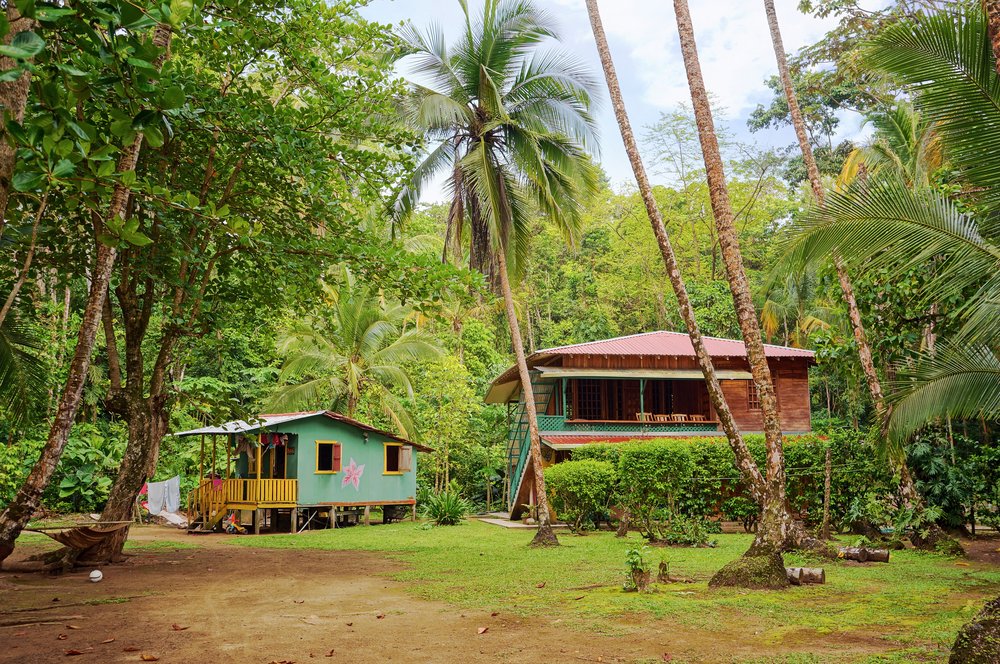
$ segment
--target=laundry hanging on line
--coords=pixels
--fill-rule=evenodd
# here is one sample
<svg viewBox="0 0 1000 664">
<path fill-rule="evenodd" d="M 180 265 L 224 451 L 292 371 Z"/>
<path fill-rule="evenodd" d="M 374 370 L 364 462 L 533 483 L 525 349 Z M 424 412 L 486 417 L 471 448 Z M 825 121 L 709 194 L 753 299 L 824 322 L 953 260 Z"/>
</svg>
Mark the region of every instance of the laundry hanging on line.
<svg viewBox="0 0 1000 664">
<path fill-rule="evenodd" d="M 178 475 L 167 480 L 160 482 L 147 482 L 148 500 L 147 508 L 150 514 L 158 514 L 163 511 L 172 512 L 177 512 L 180 508 L 180 479 Z"/>
</svg>

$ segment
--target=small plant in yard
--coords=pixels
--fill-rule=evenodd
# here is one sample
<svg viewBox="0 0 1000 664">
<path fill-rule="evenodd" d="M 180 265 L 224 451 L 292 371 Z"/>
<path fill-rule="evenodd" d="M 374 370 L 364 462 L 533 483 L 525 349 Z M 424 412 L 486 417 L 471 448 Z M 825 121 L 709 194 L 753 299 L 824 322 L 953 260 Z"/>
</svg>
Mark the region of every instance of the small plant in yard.
<svg viewBox="0 0 1000 664">
<path fill-rule="evenodd" d="M 435 525 L 456 525 L 462 521 L 470 511 L 470 504 L 455 491 L 446 490 L 437 494 L 433 494 L 427 498 L 423 511 L 425 516 L 431 520 Z"/>
<path fill-rule="evenodd" d="M 645 592 L 649 589 L 651 572 L 646 561 L 646 556 L 649 552 L 649 548 L 646 544 L 639 547 L 629 548 L 626 553 L 625 562 L 627 572 L 623 588 L 627 592 Z"/>
<path fill-rule="evenodd" d="M 672 545 L 700 547 L 714 547 L 718 542 L 709 536 L 718 533 L 720 529 L 718 524 L 703 518 L 674 513 L 668 510 L 662 510 L 657 513 L 654 530 L 656 537 L 656 541 Z"/>
<path fill-rule="evenodd" d="M 741 523 L 746 533 L 750 533 L 755 531 L 760 513 L 760 506 L 752 500 L 742 496 L 735 496 L 726 500 L 722 505 L 722 513 L 726 519 L 737 521 Z"/>
</svg>

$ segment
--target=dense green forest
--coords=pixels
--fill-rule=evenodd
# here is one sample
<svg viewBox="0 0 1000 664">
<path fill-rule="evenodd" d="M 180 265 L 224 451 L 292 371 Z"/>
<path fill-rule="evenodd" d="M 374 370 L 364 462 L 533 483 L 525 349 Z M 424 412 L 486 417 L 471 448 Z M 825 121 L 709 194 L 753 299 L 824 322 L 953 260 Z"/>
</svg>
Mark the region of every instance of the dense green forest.
<svg viewBox="0 0 1000 664">
<path fill-rule="evenodd" d="M 197 483 L 198 441 L 168 432 L 266 413 L 330 408 L 436 448 L 419 469 L 422 492 L 453 490 L 483 509 L 502 493 L 508 413 L 482 401 L 490 381 L 515 362 L 503 287 L 509 278 L 514 313 L 526 351 L 653 330 L 686 331 L 638 190 L 610 182 L 596 159 L 590 105 L 604 95 L 577 63 L 550 58 L 524 66 L 545 85 L 513 67 L 496 100 L 431 91 L 400 76 L 397 62 L 416 57 L 426 73 L 457 36 L 377 24 L 361 17 L 362 0 L 286 0 L 277 6 L 241 1 L 147 3 L 10 3 L 0 24 L 0 96 L 7 119 L 0 151 L 0 302 L 0 505 L 11 503 L 36 464 L 49 467 L 40 505 L 57 511 L 95 511 L 131 503 L 144 480 L 181 476 L 185 490 Z M 934 522 L 956 531 L 998 521 L 1000 486 L 995 331 L 997 166 L 975 157 L 1000 131 L 1000 88 L 979 4 L 899 2 L 872 13 L 835 1 L 802 2 L 801 10 L 839 21 L 833 34 L 791 56 L 791 76 L 828 202 L 818 206 L 799 145 L 775 149 L 740 140 L 721 107 L 714 114 L 743 264 L 765 342 L 816 350 L 810 385 L 814 432 L 852 437 L 852 455 L 903 454 Z M 693 105 L 683 104 L 637 131 L 640 151 L 659 184 L 652 189 L 703 335 L 741 339 Z M 896 411 L 891 427 L 870 394 L 833 256 L 846 260 L 878 374 Z M 792 118 L 780 79 L 761 78 L 775 99 L 750 114 L 750 131 L 791 126 Z M 944 35 L 984 88 L 977 91 L 920 47 L 925 32 Z M 861 492 L 838 507 L 891 525 L 902 506 Z M 872 138 L 858 143 L 834 141 L 844 112 L 863 114 Z M 488 183 L 493 171 L 511 193 L 509 214 L 482 222 L 500 205 Z M 422 200 L 421 188 L 438 173 L 451 174 L 444 202 Z M 478 53 L 458 47 L 449 66 L 466 77 Z M 515 156 L 473 166 L 487 145 Z M 520 45 L 523 50 L 552 35 L 540 30 Z M 478 140 L 501 127 L 504 141 Z M 917 66 L 937 77 L 927 84 Z"/>
</svg>

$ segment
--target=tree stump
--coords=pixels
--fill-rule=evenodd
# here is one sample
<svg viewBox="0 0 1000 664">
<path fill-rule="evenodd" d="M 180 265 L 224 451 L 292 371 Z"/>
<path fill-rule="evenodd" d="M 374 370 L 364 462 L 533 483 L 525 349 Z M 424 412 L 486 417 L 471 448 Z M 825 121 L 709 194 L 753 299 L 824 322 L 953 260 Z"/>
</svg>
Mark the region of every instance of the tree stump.
<svg viewBox="0 0 1000 664">
<path fill-rule="evenodd" d="M 979 614 L 971 621 L 962 627 L 954 643 L 949 661 L 950 664 L 994 664 L 1000 661 L 1000 597 L 987 603 Z"/>
</svg>

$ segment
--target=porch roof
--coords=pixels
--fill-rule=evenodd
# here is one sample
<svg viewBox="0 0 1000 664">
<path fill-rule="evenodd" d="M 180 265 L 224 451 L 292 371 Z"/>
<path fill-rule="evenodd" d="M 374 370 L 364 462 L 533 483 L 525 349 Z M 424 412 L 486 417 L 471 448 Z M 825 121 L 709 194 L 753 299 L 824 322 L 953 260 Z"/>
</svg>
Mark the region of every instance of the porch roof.
<svg viewBox="0 0 1000 664">
<path fill-rule="evenodd" d="M 542 435 L 541 442 L 548 447 L 558 451 L 575 449 L 585 445 L 607 443 L 616 443 L 667 438 L 678 435 L 667 432 L 649 433 L 638 432 L 630 434 L 618 434 L 612 435 L 602 434 Z M 694 434 L 685 431 L 684 436 L 689 437 Z"/>
</svg>

